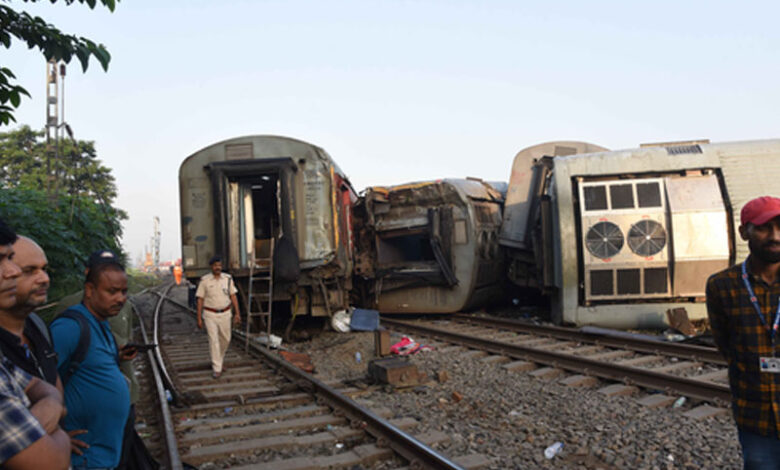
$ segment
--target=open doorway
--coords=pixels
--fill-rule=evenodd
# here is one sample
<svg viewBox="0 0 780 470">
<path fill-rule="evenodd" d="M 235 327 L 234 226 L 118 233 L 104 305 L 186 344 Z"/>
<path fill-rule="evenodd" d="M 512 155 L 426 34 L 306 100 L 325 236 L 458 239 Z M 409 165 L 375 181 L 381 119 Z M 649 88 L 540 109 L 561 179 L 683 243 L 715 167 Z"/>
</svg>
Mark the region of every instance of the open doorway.
<svg viewBox="0 0 780 470">
<path fill-rule="evenodd" d="M 254 226 L 253 237 L 255 256 L 259 258 L 269 257 L 270 243 L 271 238 L 278 238 L 280 229 L 280 216 L 279 179 L 277 174 L 263 174 L 251 177 L 250 181 L 246 181 L 250 188 L 253 222 Z"/>
</svg>

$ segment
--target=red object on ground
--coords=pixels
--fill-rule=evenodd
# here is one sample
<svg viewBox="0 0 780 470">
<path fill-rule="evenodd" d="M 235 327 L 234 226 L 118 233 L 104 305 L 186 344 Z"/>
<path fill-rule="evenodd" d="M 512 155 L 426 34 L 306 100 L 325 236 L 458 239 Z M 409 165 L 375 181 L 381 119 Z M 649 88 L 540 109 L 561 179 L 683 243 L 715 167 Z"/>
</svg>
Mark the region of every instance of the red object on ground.
<svg viewBox="0 0 780 470">
<path fill-rule="evenodd" d="M 279 354 L 286 360 L 305 372 L 312 373 L 314 372 L 314 367 L 312 363 L 309 355 L 304 353 L 298 353 L 286 351 L 280 351 Z"/>
</svg>

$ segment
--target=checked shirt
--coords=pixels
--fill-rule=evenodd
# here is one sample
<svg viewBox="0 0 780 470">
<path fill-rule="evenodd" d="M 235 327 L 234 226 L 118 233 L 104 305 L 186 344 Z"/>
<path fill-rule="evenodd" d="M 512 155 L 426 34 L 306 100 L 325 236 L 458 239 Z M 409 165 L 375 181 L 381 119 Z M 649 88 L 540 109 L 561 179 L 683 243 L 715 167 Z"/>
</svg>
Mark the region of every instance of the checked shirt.
<svg viewBox="0 0 780 470">
<path fill-rule="evenodd" d="M 31 379 L 29 375 L 3 357 L 0 367 L 0 424 L 0 466 L 9 459 L 35 442 L 46 434 L 41 425 L 28 409 L 30 402 L 24 391 Z"/>
<path fill-rule="evenodd" d="M 774 352 L 768 326 L 760 320 L 741 277 L 741 263 L 709 277 L 706 288 L 708 316 L 716 345 L 728 362 L 729 381 L 732 397 L 732 410 L 738 427 L 743 430 L 765 436 L 773 436 L 780 439 L 780 374 L 759 372 L 759 357 L 780 356 L 780 337 L 776 338 Z M 780 294 L 780 281 L 769 285 L 758 277 L 752 275 L 748 268 L 748 276 L 766 323 L 771 326 L 775 320 Z"/>
</svg>

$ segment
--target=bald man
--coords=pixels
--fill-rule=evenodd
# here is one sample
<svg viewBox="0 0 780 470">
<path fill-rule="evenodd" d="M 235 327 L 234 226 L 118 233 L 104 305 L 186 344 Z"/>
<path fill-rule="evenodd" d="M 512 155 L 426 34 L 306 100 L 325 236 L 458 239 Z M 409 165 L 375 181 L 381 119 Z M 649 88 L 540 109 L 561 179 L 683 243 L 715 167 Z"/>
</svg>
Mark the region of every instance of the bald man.
<svg viewBox="0 0 780 470">
<path fill-rule="evenodd" d="M 56 354 L 49 340 L 45 325 L 32 311 L 46 302 L 50 280 L 47 273 L 48 263 L 45 253 L 37 243 L 28 237 L 20 236 L 13 245 L 15 263 L 19 266 L 21 273 L 17 280 L 16 301 L 9 307 L 0 307 L 0 346 L 4 355 L 19 367 L 32 376 L 38 377 L 55 386 L 62 392 L 62 385 L 58 380 Z"/>
</svg>

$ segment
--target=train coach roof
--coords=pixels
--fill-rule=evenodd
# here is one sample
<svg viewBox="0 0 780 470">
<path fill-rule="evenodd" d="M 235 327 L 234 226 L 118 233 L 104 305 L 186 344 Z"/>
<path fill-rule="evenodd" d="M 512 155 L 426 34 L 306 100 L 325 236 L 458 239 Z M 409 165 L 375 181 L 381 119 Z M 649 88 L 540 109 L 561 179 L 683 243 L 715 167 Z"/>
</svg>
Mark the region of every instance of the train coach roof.
<svg viewBox="0 0 780 470">
<path fill-rule="evenodd" d="M 500 185 L 506 183 L 490 183 L 474 178 L 460 179 L 462 178 L 446 178 L 444 179 L 408 183 L 392 186 L 376 186 L 368 188 L 371 192 L 382 194 L 386 196 L 393 192 L 406 191 L 412 191 L 429 187 L 435 185 L 446 184 L 456 188 L 464 195 L 473 199 L 484 199 L 496 201 L 503 201 L 504 197 Z"/>
<path fill-rule="evenodd" d="M 644 158 L 676 156 L 680 156 L 680 163 L 689 166 L 689 162 L 683 162 L 683 156 L 695 159 L 695 155 L 701 155 L 706 159 L 723 155 L 739 154 L 744 155 L 760 155 L 772 152 L 777 152 L 780 147 L 780 139 L 767 139 L 763 140 L 726 142 L 718 143 L 702 143 L 698 142 L 684 143 L 678 143 L 672 142 L 665 144 L 650 145 L 634 148 L 609 151 L 609 150 L 555 157 L 556 161 L 563 163 L 568 162 L 633 159 L 639 162 L 644 160 L 649 164 L 651 163 Z"/>
<path fill-rule="evenodd" d="M 347 179 L 346 175 L 331 156 L 321 147 L 299 139 L 284 136 L 265 134 L 258 134 L 256 135 L 248 135 L 226 139 L 209 145 L 202 148 L 191 154 L 183 160 L 180 166 L 180 171 L 185 168 L 190 160 L 200 155 L 208 153 L 211 150 L 215 150 L 225 145 L 234 144 L 261 142 L 273 143 L 278 146 L 291 148 L 297 146 L 307 147 L 312 150 L 318 155 L 322 156 L 333 166 L 336 173 Z M 277 157 L 284 156 L 289 156 L 294 157 L 297 155 L 276 155 Z"/>
</svg>

